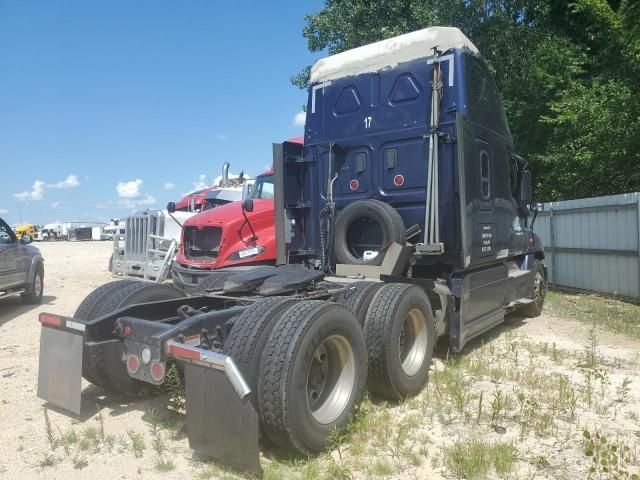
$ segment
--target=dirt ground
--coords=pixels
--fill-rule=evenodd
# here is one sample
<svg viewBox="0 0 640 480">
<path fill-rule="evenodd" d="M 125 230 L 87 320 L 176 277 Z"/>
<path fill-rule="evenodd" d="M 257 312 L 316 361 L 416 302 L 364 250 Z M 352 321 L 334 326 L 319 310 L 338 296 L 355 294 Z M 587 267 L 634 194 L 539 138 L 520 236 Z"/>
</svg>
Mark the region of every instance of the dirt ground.
<svg viewBox="0 0 640 480">
<path fill-rule="evenodd" d="M 594 456 L 600 460 L 618 455 L 628 472 L 637 472 L 640 452 L 640 341 L 564 318 L 556 312 L 532 320 L 511 316 L 505 325 L 473 342 L 462 356 L 449 356 L 445 343 L 438 343 L 429 386 L 420 396 L 398 405 L 386 405 L 368 399 L 359 424 L 346 440 L 339 440 L 335 451 L 309 462 L 292 463 L 272 458 L 263 460 L 268 478 L 411 478 L 463 478 L 471 475 L 462 462 L 474 456 L 473 441 L 504 445 L 513 450 L 512 468 L 501 468 L 498 461 L 483 474 L 491 478 L 586 478 Z M 83 412 L 78 419 L 49 408 L 46 421 L 44 403 L 36 395 L 40 326 L 36 318 L 43 310 L 71 316 L 83 298 L 95 288 L 112 279 L 107 269 L 111 246 L 110 242 L 38 243 L 45 259 L 45 292 L 42 306 L 22 306 L 19 297 L 0 300 L 0 446 L 0 478 L 74 479 L 79 478 L 238 478 L 201 461 L 189 448 L 183 433 L 163 419 L 154 434 L 154 408 L 162 409 L 162 398 L 129 403 L 83 381 Z M 632 478 L 607 476 L 599 466 L 596 478 Z M 607 437 L 607 442 L 596 438 L 596 433 Z M 450 454 L 457 447 L 459 456 Z"/>
</svg>

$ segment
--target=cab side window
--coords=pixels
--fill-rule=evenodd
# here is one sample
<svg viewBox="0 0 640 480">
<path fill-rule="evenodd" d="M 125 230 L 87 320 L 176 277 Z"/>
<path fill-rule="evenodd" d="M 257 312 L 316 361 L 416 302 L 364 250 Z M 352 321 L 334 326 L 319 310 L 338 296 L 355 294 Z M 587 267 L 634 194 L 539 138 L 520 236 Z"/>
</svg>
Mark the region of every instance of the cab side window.
<svg viewBox="0 0 640 480">
<path fill-rule="evenodd" d="M 15 239 L 15 237 L 11 229 L 4 222 L 0 221 L 0 244 L 9 244 L 14 243 Z"/>
</svg>

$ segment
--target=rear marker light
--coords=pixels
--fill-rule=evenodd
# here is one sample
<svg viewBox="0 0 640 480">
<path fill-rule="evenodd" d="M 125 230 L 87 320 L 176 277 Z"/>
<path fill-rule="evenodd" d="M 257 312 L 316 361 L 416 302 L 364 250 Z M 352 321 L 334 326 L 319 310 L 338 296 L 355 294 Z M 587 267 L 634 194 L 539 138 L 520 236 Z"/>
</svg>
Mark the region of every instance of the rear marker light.
<svg viewBox="0 0 640 480">
<path fill-rule="evenodd" d="M 396 175 L 393 180 L 395 186 L 399 187 L 403 185 L 405 180 L 403 175 Z"/>
<path fill-rule="evenodd" d="M 164 376 L 165 370 L 164 364 L 160 362 L 156 363 L 152 363 L 150 371 L 152 379 L 158 382 L 162 380 Z"/>
<path fill-rule="evenodd" d="M 173 356 L 181 357 L 186 358 L 193 360 L 200 360 L 200 353 L 192 349 L 184 347 L 175 344 L 171 344 L 169 348 L 169 353 Z"/>
<path fill-rule="evenodd" d="M 127 367 L 128 371 L 132 374 L 136 374 L 138 371 L 140 366 L 138 357 L 134 355 L 129 355 L 127 359 Z"/>
<path fill-rule="evenodd" d="M 39 321 L 43 324 L 60 327 L 63 323 L 63 319 L 59 317 L 44 313 L 42 313 L 39 317 Z"/>
<path fill-rule="evenodd" d="M 353 191 L 357 190 L 359 187 L 359 181 L 354 179 L 350 181 L 350 189 Z"/>
</svg>

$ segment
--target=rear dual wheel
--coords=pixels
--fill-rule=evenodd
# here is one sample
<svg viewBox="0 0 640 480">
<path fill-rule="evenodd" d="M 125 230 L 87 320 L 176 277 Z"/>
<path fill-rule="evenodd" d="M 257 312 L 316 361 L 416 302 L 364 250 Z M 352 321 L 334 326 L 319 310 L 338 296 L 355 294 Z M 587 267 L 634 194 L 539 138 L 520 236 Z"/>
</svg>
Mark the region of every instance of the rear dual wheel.
<svg viewBox="0 0 640 480">
<path fill-rule="evenodd" d="M 423 289 L 417 286 L 408 284 L 386 284 L 377 291 L 368 310 L 364 326 L 369 366 L 369 375 L 368 386 L 371 391 L 385 398 L 400 400 L 417 394 L 426 386 L 435 340 L 435 327 L 429 299 Z"/>
<path fill-rule="evenodd" d="M 285 311 L 273 329 L 262 354 L 258 388 L 258 398 L 263 431 L 271 441 L 281 446 L 290 447 L 302 454 L 307 454 L 322 451 L 331 432 L 344 428 L 356 404 L 361 400 L 366 383 L 367 367 L 367 357 L 362 330 L 353 314 L 344 307 L 335 303 L 323 301 L 302 301 Z"/>
<path fill-rule="evenodd" d="M 123 307 L 140 303 L 175 299 L 185 297 L 181 292 L 170 286 L 148 282 L 125 280 L 119 280 L 104 285 L 95 290 L 83 301 L 76 311 L 74 317 L 89 320 L 103 316 Z M 82 371 L 85 379 L 98 386 L 110 391 L 119 393 L 132 397 L 142 396 L 149 388 L 149 383 L 139 381 L 130 377 L 123 360 L 124 344 L 120 339 L 115 340 L 98 344 L 91 348 L 84 346 Z"/>
</svg>

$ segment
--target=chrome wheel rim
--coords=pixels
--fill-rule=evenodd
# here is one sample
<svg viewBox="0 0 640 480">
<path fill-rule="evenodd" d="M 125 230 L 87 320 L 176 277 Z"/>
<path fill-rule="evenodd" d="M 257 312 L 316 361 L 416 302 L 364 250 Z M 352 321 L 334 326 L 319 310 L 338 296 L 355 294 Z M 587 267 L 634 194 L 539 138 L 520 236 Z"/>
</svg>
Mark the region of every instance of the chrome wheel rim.
<svg viewBox="0 0 640 480">
<path fill-rule="evenodd" d="M 401 333 L 399 339 L 399 352 L 400 362 L 403 372 L 408 376 L 412 376 L 418 373 L 424 362 L 427 353 L 428 335 L 426 324 L 426 319 L 423 312 L 416 308 L 408 312 L 404 319 Z"/>
<path fill-rule="evenodd" d="M 42 280 L 40 276 L 41 275 L 36 275 L 34 283 L 34 292 L 36 296 L 36 297 L 40 297 L 40 296 L 42 292 Z"/>
<path fill-rule="evenodd" d="M 320 424 L 329 424 L 335 421 L 341 416 L 348 404 L 354 387 L 356 375 L 355 358 L 352 347 L 346 338 L 341 335 L 332 335 L 324 340 L 316 349 L 307 373 L 306 390 L 308 407 L 314 419 Z"/>
</svg>

